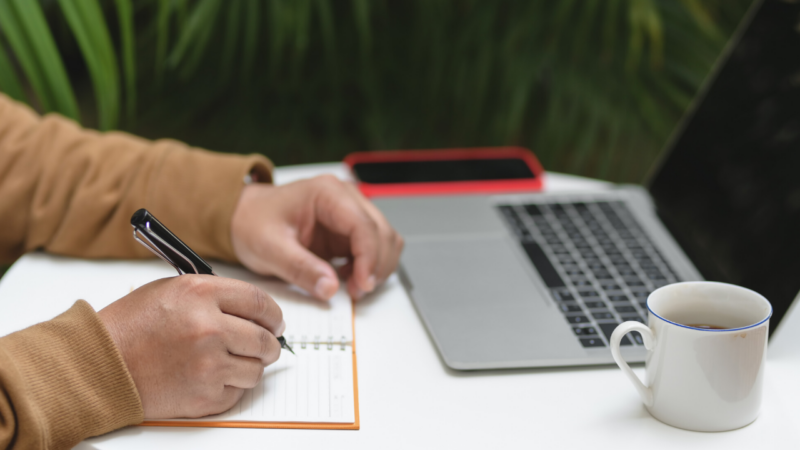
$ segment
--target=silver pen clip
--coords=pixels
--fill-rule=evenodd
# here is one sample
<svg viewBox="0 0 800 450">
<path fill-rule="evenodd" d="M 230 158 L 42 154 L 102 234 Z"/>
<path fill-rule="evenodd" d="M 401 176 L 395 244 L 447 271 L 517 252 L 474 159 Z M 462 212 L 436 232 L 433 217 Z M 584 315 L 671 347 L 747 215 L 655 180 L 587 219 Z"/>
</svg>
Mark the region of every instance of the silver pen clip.
<svg viewBox="0 0 800 450">
<path fill-rule="evenodd" d="M 196 266 L 180 252 L 179 252 L 172 246 L 157 235 L 149 230 L 149 227 L 146 226 L 144 233 L 141 229 L 134 226 L 133 235 L 134 239 L 136 240 L 147 248 L 153 253 L 176 269 L 179 275 L 183 275 L 184 273 L 176 263 L 160 249 L 156 246 L 150 238 L 152 237 L 186 261 L 194 269 L 195 273 L 198 273 Z M 143 239 L 140 239 L 140 234 Z"/>
</svg>

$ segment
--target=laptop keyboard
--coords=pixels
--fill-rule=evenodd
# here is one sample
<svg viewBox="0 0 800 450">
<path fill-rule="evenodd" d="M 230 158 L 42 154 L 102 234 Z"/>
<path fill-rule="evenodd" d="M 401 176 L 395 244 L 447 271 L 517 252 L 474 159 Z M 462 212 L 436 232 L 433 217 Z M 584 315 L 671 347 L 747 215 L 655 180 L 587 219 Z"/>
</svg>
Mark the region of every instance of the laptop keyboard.
<svg viewBox="0 0 800 450">
<path fill-rule="evenodd" d="M 583 347 L 606 347 L 613 331 L 620 322 L 632 320 L 646 323 L 647 312 L 646 299 L 650 292 L 661 286 L 678 281 L 677 277 L 622 201 L 586 202 L 502 205 L 498 208 L 547 286 L 561 311 Z M 641 334 L 634 332 L 623 338 L 621 345 L 643 345 Z"/>
</svg>

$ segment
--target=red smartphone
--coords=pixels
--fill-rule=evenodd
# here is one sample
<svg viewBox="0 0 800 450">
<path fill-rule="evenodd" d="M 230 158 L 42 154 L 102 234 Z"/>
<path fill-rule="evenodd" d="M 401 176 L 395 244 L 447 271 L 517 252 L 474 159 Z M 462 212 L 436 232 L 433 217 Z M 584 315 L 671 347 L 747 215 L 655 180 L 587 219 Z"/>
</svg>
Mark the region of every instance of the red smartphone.
<svg viewBox="0 0 800 450">
<path fill-rule="evenodd" d="M 539 162 L 531 151 L 519 147 L 490 147 L 486 148 L 358 152 L 347 155 L 344 160 L 357 180 L 359 189 L 366 197 L 456 194 L 489 194 L 493 193 L 538 191 L 542 189 L 542 177 L 544 172 Z"/>
</svg>

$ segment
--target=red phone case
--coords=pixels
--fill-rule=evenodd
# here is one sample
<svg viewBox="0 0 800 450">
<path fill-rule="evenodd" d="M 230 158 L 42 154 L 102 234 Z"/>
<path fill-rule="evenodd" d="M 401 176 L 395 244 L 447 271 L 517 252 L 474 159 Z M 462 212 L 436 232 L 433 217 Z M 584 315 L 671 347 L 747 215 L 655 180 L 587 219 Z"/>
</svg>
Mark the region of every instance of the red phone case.
<svg viewBox="0 0 800 450">
<path fill-rule="evenodd" d="M 353 172 L 353 166 L 358 163 L 420 161 L 464 160 L 510 158 L 522 159 L 534 174 L 534 178 L 516 179 L 445 182 L 430 182 L 377 184 L 358 181 L 359 190 L 367 197 L 460 194 L 490 194 L 494 193 L 539 191 L 543 188 L 542 178 L 544 171 L 541 165 L 532 152 L 520 147 L 488 147 L 484 148 L 382 151 L 358 152 L 349 154 L 343 160 Z"/>
</svg>

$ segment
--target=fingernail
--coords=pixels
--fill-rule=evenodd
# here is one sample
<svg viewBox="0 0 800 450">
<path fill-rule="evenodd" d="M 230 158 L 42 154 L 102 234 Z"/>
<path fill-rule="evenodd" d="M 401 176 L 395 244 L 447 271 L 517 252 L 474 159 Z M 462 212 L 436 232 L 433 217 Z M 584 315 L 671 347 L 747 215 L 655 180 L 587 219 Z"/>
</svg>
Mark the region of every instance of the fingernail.
<svg viewBox="0 0 800 450">
<path fill-rule="evenodd" d="M 367 292 L 370 292 L 374 290 L 376 283 L 376 278 L 374 275 L 370 275 L 367 280 L 366 285 L 365 287 Z"/>
<path fill-rule="evenodd" d="M 331 297 L 335 292 L 336 287 L 335 283 L 331 278 L 323 276 L 318 279 L 315 286 L 315 293 L 318 297 L 327 299 Z"/>
<path fill-rule="evenodd" d="M 282 336 L 286 328 L 286 324 L 285 321 L 282 320 L 281 324 L 279 325 L 275 331 L 275 336 L 278 337 Z"/>
</svg>

